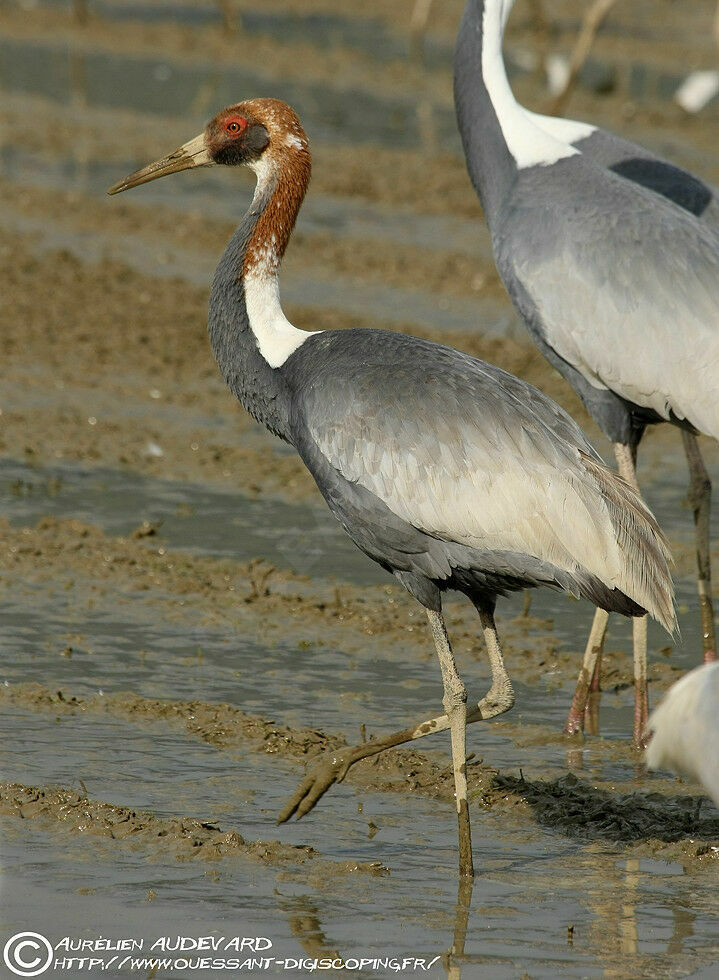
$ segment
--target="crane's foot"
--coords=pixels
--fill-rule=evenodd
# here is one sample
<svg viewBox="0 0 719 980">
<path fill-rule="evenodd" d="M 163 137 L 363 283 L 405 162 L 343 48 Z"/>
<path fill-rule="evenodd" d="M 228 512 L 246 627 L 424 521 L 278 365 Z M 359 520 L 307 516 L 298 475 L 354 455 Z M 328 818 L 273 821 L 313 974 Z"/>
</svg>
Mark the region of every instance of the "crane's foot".
<svg viewBox="0 0 719 980">
<path fill-rule="evenodd" d="M 481 720 L 487 720 L 510 710 L 515 704 L 515 695 L 509 677 L 505 675 L 500 681 L 495 682 L 487 693 L 478 704 Z"/>
<path fill-rule="evenodd" d="M 365 746 L 358 746 L 354 749 L 349 747 L 339 752 L 329 753 L 329 758 L 316 764 L 300 783 L 296 791 L 278 816 L 277 823 L 281 824 L 290 819 L 293 815 L 300 819 L 311 811 L 324 794 L 329 790 L 331 786 L 342 781 L 352 764 L 367 754 L 356 752 Z"/>
</svg>

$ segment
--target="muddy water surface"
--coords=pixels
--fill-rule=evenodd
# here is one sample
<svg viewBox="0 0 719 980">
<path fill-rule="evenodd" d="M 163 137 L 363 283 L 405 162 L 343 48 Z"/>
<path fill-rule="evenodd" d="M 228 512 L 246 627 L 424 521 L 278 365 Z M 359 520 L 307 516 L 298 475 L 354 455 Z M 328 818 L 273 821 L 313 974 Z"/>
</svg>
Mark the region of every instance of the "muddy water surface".
<svg viewBox="0 0 719 980">
<path fill-rule="evenodd" d="M 218 105 L 257 93 L 284 96 L 301 111 L 315 148 L 315 176 L 283 277 L 283 298 L 301 327 L 383 326 L 447 340 L 533 380 L 574 412 L 607 453 L 574 397 L 527 342 L 494 274 L 487 237 L 463 169 L 453 122 L 449 60 L 460 0 L 435 11 L 421 64 L 407 61 L 409 4 L 242 4 L 241 39 L 222 34 L 217 5 L 193 3 L 91 4 L 87 25 L 74 23 L 68 4 L 5 5 L 0 16 L 0 177 L 3 286 L 0 410 L 0 650 L 2 938 L 28 928 L 51 938 L 137 937 L 148 946 L 159 936 L 268 936 L 274 958 L 265 973 L 310 976 L 301 958 L 421 957 L 436 975 L 475 977 L 714 976 L 719 962 L 718 892 L 719 814 L 691 785 L 644 771 L 628 743 L 633 697 L 628 623 L 612 620 L 597 734 L 569 742 L 560 735 L 592 610 L 547 591 L 533 595 L 528 617 L 520 595 L 501 604 L 499 620 L 518 699 L 513 713 L 469 732 L 469 774 L 477 883 L 459 894 L 447 739 L 358 766 L 304 820 L 276 827 L 275 816 L 320 754 L 438 712 L 442 685 L 421 611 L 344 538 L 294 456 L 238 411 L 218 378 L 204 338 L 207 284 L 230 228 L 249 199 L 249 185 L 233 175 L 204 171 L 151 185 L 120 201 L 103 198 L 106 185 L 193 135 Z M 719 159 L 705 119 L 684 120 L 667 99 L 667 85 L 694 59 L 708 61 L 712 4 L 700 4 L 678 22 L 674 4 L 658 3 L 650 20 L 624 7 L 598 41 L 597 60 L 613 71 L 615 89 L 599 99 L 584 82 L 572 111 L 640 137 L 716 181 Z M 681 504 L 687 482 L 677 432 L 653 432 L 642 446 L 640 480 L 674 547 L 682 643 L 650 631 L 652 699 L 698 659 L 691 514 Z M 446 613 L 469 692 L 479 698 L 490 679 L 472 608 L 450 598 Z M 537 42 L 518 3 L 509 58 L 526 66 Z M 577 10 L 557 2 L 558 45 L 574 35 Z M 536 76 L 526 67 L 515 76 L 523 97 L 537 106 Z M 187 970 L 147 965 L 137 976 L 181 976 Z M 367 976 L 398 975 L 379 962 L 364 968 Z M 719 478 L 719 454 L 707 446 L 709 470 Z"/>
</svg>

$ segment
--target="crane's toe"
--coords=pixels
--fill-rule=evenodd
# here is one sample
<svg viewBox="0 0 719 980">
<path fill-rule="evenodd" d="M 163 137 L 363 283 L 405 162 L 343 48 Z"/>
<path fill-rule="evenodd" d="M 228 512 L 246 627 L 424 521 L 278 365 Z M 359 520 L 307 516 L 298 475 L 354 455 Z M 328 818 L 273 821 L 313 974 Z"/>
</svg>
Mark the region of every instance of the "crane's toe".
<svg viewBox="0 0 719 980">
<path fill-rule="evenodd" d="M 294 815 L 299 819 L 311 811 L 327 790 L 334 784 L 342 781 L 350 767 L 356 761 L 351 749 L 341 754 L 331 753 L 329 758 L 316 765 L 302 780 L 294 794 L 283 809 L 277 819 L 278 824 L 284 823 Z"/>
</svg>

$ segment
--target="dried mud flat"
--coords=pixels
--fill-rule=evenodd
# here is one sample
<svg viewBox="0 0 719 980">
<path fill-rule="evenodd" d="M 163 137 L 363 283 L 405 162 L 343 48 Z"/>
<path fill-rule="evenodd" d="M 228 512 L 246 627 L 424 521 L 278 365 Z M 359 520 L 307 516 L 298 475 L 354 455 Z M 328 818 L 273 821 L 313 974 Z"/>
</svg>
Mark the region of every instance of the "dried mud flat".
<svg viewBox="0 0 719 980">
<path fill-rule="evenodd" d="M 625 736 L 630 723 L 632 671 L 626 627 L 617 625 L 605 661 L 599 735 L 567 740 L 560 733 L 590 612 L 555 596 L 536 596 L 524 615 L 521 596 L 499 609 L 507 659 L 520 696 L 513 714 L 471 731 L 468 771 L 479 880 L 472 901 L 456 893 L 452 778 L 442 737 L 362 762 L 301 822 L 274 827 L 276 814 L 305 772 L 327 753 L 435 713 L 441 700 L 438 672 L 421 610 L 333 532 L 320 495 L 295 455 L 256 426 L 226 393 L 208 349 L 205 326 L 209 276 L 249 192 L 242 182 L 159 182 L 150 195 L 107 201 L 102 190 L 121 175 L 183 142 L 213 107 L 223 73 L 237 70 L 237 42 L 212 24 L 189 26 L 166 5 L 159 22 L 93 11 L 81 26 L 62 5 L 39 3 L 30 10 L 8 3 L 1 11 L 0 254 L 2 258 L 0 448 L 1 725 L 7 750 L 0 788 L 1 878 L 6 923 L 58 936 L 135 928 L 147 936 L 169 921 L 213 932 L 238 919 L 300 956 L 364 950 L 439 954 L 453 944 L 465 956 L 436 963 L 454 976 L 681 976 L 711 968 L 719 955 L 716 894 L 719 815 L 691 786 L 645 772 Z M 243 3 L 248 25 L 243 68 L 260 95 L 294 88 L 307 103 L 316 161 L 310 197 L 286 260 L 286 311 L 300 328 L 380 326 L 450 343 L 525 377 L 561 402 L 606 450 L 573 393 L 526 340 L 497 278 L 481 216 L 453 135 L 449 54 L 461 3 L 434 5 L 424 66 L 402 56 L 412 3 Z M 685 119 L 667 99 L 628 92 L 623 81 L 633 58 L 654 78 L 679 72 L 712 5 L 699 3 L 689 19 L 662 0 L 648 25 L 644 4 L 626 5 L 597 41 L 596 57 L 616 66 L 617 86 L 601 98 L 580 87 L 571 112 L 639 137 L 717 181 L 719 161 L 707 118 Z M 677 435 L 664 428 L 648 437 L 640 474 L 674 544 L 684 646 L 653 633 L 650 677 L 654 699 L 694 660 L 696 625 L 690 515 L 679 508 L 685 480 Z M 450 600 L 447 618 L 471 693 L 481 694 L 489 676 L 471 606 Z M 529 5 L 517 3 L 509 38 L 511 51 L 538 51 Z M 552 45 L 566 49 L 578 26 L 575 5 L 557 1 Z M 537 76 L 526 72 L 515 80 L 522 99 L 538 107 Z M 707 31 L 690 51 L 697 68 L 713 65 Z M 38 130 L 36 119 L 52 118 L 53 139 Z M 306 20 L 333 35 L 314 42 Z M 132 85 L 127 65 L 149 80 Z"/>
</svg>

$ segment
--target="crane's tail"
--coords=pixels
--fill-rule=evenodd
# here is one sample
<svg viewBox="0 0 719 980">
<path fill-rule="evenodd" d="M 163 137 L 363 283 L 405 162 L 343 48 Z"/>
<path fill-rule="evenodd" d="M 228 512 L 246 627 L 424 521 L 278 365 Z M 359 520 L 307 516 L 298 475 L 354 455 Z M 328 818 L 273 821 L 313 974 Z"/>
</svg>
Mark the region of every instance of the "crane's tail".
<svg viewBox="0 0 719 980">
<path fill-rule="evenodd" d="M 618 582 L 612 583 L 634 603 L 650 614 L 673 636 L 678 635 L 673 585 L 669 568 L 671 557 L 668 543 L 656 520 L 637 491 L 618 474 L 603 464 L 580 452 L 583 465 L 596 482 L 606 505 L 621 556 L 621 570 Z"/>
</svg>

